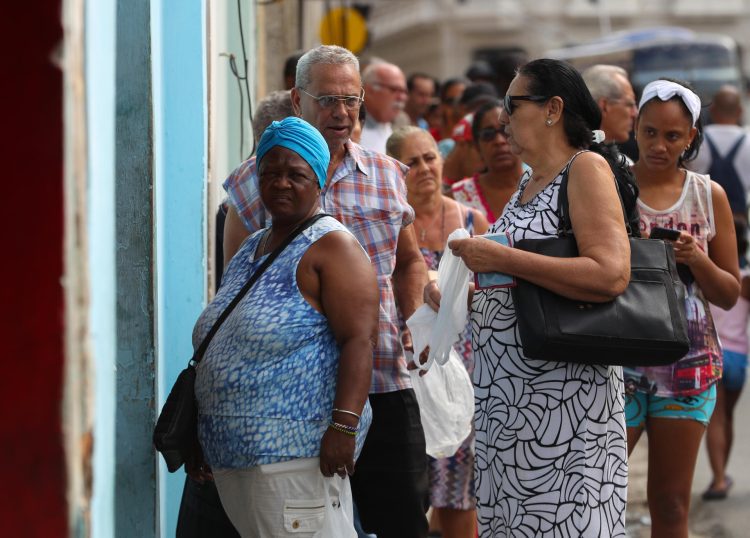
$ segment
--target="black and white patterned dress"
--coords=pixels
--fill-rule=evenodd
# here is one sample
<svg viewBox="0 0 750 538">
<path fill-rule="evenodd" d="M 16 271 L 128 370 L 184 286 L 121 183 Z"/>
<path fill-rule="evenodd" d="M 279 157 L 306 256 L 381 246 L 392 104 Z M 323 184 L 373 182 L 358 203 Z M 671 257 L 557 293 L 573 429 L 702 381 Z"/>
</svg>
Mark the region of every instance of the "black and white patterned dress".
<svg viewBox="0 0 750 538">
<path fill-rule="evenodd" d="M 624 536 L 627 480 L 627 454 L 621 367 L 595 366 L 526 359 L 522 352 L 510 289 L 497 288 L 475 292 L 472 306 L 472 330 L 475 364 L 476 485 L 481 538 L 536 536 L 593 537 Z M 558 218 L 556 212 L 561 175 L 525 205 L 519 203 L 520 196 L 531 178 L 527 171 L 500 219 L 491 227 L 490 232 L 509 232 L 514 241 L 526 238 L 541 238 L 555 235 Z"/>
</svg>

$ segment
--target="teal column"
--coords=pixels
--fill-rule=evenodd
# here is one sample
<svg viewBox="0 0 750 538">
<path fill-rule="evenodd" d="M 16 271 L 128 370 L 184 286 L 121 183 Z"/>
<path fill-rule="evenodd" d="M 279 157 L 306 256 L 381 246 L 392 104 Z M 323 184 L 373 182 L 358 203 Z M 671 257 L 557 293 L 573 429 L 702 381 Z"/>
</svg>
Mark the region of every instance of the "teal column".
<svg viewBox="0 0 750 538">
<path fill-rule="evenodd" d="M 146 538 L 156 536 L 156 464 L 151 439 L 155 417 L 155 392 L 153 230 L 153 179 L 151 50 L 150 2 L 146 0 L 117 0 L 116 53 L 115 207 L 116 211 L 117 329 L 116 413 L 115 524 L 116 536 Z"/>
<path fill-rule="evenodd" d="M 206 246 L 207 108 L 205 34 L 205 2 L 187 2 L 176 0 L 152 0 L 154 118 L 155 178 L 155 235 L 156 269 L 158 408 L 162 404 L 179 372 L 185 367 L 192 354 L 191 334 L 195 321 L 205 305 L 206 295 Z M 160 527 L 162 536 L 174 536 L 176 522 L 185 475 L 181 470 L 171 475 L 160 461 L 159 478 Z"/>
</svg>

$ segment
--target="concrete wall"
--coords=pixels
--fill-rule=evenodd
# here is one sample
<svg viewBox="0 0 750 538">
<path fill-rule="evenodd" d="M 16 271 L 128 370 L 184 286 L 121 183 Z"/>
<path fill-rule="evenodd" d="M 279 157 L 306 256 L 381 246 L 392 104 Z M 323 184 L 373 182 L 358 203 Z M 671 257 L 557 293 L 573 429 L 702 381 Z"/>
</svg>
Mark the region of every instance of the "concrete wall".
<svg viewBox="0 0 750 538">
<path fill-rule="evenodd" d="M 151 59 L 151 8 L 149 0 L 117 0 L 116 54 L 115 201 L 116 218 L 115 235 L 117 287 L 117 340 L 115 460 L 115 531 L 118 536 L 147 538 L 156 535 L 156 461 L 151 439 L 155 417 L 155 345 L 153 228 L 154 224 L 154 163 Z"/>
</svg>

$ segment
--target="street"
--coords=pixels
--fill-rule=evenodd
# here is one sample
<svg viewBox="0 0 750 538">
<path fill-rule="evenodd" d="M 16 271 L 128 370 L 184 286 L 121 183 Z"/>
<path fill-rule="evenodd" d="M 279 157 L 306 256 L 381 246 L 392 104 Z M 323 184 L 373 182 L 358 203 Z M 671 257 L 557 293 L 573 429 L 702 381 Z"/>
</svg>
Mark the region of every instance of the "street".
<svg viewBox="0 0 750 538">
<path fill-rule="evenodd" d="M 750 422 L 750 397 L 744 392 L 735 408 L 735 438 L 728 467 L 728 473 L 735 482 L 727 500 L 706 502 L 701 499 L 701 494 L 712 479 L 704 440 L 698 459 L 693 482 L 690 518 L 690 538 L 744 538 L 750 536 Z M 633 538 L 647 538 L 651 535 L 646 501 L 647 437 L 643 435 L 629 463 L 629 482 L 627 523 L 628 537 Z"/>
</svg>

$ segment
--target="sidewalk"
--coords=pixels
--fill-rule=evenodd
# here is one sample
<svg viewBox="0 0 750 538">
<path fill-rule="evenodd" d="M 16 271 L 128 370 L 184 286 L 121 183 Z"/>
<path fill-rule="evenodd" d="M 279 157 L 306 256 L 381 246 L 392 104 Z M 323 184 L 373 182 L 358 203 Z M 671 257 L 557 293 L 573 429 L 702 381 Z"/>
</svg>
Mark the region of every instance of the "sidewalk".
<svg viewBox="0 0 750 538">
<path fill-rule="evenodd" d="M 693 482 L 690 518 L 690 538 L 744 538 L 750 536 L 750 395 L 743 393 L 735 411 L 735 438 L 728 471 L 735 483 L 728 498 L 722 501 L 704 502 L 700 497 L 712 478 L 704 442 L 699 455 Z M 648 450 L 647 436 L 644 435 L 635 449 L 629 464 L 628 505 L 626 524 L 629 538 L 649 538 L 651 533 L 646 494 L 646 481 Z"/>
</svg>

